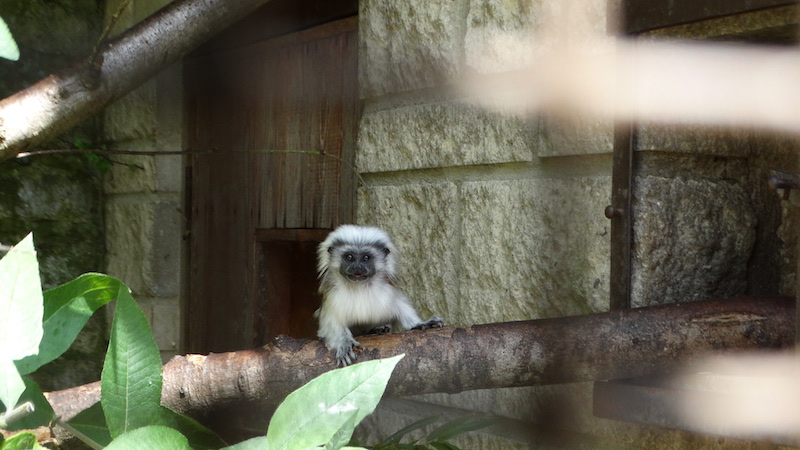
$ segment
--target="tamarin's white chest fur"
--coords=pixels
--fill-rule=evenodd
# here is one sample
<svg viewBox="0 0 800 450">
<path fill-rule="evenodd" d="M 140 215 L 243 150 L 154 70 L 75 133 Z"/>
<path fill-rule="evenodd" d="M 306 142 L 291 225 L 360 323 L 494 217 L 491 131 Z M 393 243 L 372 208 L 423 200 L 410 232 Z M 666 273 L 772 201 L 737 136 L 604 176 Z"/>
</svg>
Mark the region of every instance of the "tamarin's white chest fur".
<svg viewBox="0 0 800 450">
<path fill-rule="evenodd" d="M 331 314 L 335 320 L 346 326 L 359 325 L 382 325 L 392 322 L 399 315 L 395 304 L 402 300 L 403 294 L 392 285 L 384 282 L 370 282 L 358 283 L 345 282 L 333 287 L 327 296 L 323 309 L 327 313 Z"/>
</svg>

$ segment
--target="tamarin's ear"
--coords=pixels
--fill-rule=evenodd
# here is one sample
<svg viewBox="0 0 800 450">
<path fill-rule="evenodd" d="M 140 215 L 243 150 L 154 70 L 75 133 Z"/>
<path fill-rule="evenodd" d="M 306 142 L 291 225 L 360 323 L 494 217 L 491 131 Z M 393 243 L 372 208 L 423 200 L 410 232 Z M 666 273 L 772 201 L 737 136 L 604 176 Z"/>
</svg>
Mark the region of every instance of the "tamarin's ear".
<svg viewBox="0 0 800 450">
<path fill-rule="evenodd" d="M 384 246 L 383 251 L 386 255 L 390 254 L 390 249 L 387 247 L 385 247 Z"/>
<path fill-rule="evenodd" d="M 328 253 L 332 253 L 333 247 L 328 247 L 327 251 Z"/>
</svg>

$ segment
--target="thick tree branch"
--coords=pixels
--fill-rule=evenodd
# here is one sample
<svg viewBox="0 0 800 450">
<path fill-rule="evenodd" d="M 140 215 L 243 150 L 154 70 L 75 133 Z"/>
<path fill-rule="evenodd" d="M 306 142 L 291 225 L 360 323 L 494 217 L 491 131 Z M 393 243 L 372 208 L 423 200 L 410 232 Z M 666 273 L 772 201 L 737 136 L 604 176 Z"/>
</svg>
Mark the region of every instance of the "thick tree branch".
<svg viewBox="0 0 800 450">
<path fill-rule="evenodd" d="M 711 352 L 731 350 L 788 348 L 794 345 L 794 300 L 783 298 L 739 298 L 717 301 L 685 303 L 563 318 L 481 325 L 464 328 L 446 328 L 359 338 L 365 349 L 357 358 L 361 361 L 405 353 L 406 357 L 398 365 L 388 388 L 389 395 L 403 395 L 563 383 L 633 377 L 674 370 L 681 364 Z M 299 340 L 283 337 L 263 348 L 204 356 L 196 355 L 177 357 L 165 365 L 162 404 L 190 415 L 199 416 L 234 405 L 241 407 L 249 404 L 268 410 L 274 407 L 289 393 L 314 377 L 335 367 L 331 357 L 319 341 Z M 67 419 L 99 399 L 99 385 L 93 384 L 48 394 L 56 413 Z"/>
<path fill-rule="evenodd" d="M 28 88 L 0 101 L 0 162 L 47 140 L 58 136 L 126 94 L 219 32 L 267 2 L 269 0 L 176 0 L 102 47 L 97 54 L 60 73 L 51 75 Z"/>
</svg>

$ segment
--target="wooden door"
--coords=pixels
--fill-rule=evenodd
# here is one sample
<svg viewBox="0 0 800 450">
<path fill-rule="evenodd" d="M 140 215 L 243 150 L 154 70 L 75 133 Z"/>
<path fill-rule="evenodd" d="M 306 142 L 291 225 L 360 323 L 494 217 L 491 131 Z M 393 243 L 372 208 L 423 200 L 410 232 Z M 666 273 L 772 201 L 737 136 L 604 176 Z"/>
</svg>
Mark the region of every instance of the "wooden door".
<svg viewBox="0 0 800 450">
<path fill-rule="evenodd" d="M 360 107 L 357 84 L 357 17 L 349 17 L 299 32 L 246 45 L 226 46 L 190 58 L 185 65 L 187 96 L 189 163 L 190 182 L 187 191 L 190 210 L 187 287 L 184 303 L 184 333 L 187 352 L 229 351 L 261 345 L 278 334 L 312 338 L 317 325 L 311 315 L 319 302 L 316 293 L 315 248 L 329 230 L 341 223 L 352 222 L 356 177 L 352 164 Z"/>
</svg>

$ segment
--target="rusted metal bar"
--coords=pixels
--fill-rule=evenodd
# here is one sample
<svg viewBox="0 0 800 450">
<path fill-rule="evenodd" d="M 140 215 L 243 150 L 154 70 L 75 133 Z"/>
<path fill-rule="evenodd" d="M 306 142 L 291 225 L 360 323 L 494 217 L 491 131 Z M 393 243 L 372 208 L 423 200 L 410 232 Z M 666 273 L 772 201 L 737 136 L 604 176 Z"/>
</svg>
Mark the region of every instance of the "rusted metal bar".
<svg viewBox="0 0 800 450">
<path fill-rule="evenodd" d="M 631 261 L 633 226 L 632 200 L 634 181 L 636 131 L 634 125 L 627 123 L 616 123 L 614 131 L 614 146 L 611 203 L 605 210 L 605 216 L 611 220 L 611 248 L 610 261 L 611 265 L 610 284 L 610 309 L 615 310 L 631 308 Z"/>
<path fill-rule="evenodd" d="M 785 298 L 738 298 L 723 300 L 676 304 L 561 318 L 480 325 L 463 328 L 450 327 L 359 338 L 365 350 L 358 355 L 359 362 L 405 353 L 388 386 L 388 394 L 398 396 L 439 392 L 455 393 L 467 390 L 525 386 L 636 377 L 675 369 L 682 363 L 696 359 L 710 352 L 740 350 L 789 348 L 794 345 L 794 300 Z M 261 349 L 207 355 L 191 355 L 175 358 L 164 367 L 163 404 L 182 412 L 197 416 L 216 410 L 249 405 L 264 410 L 274 408 L 289 393 L 314 377 L 335 367 L 330 354 L 319 341 L 281 338 Z M 48 394 L 57 414 L 68 418 L 65 410 L 79 402 L 90 404 L 100 396 L 93 388 L 82 391 L 83 400 L 69 395 L 69 390 Z"/>
</svg>

